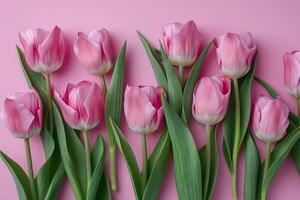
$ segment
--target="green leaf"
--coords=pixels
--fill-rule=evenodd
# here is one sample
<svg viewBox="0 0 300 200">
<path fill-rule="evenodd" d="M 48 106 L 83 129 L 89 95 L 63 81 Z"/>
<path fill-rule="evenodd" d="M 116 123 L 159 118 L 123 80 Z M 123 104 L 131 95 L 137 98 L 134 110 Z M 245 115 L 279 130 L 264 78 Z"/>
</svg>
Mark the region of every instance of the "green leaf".
<svg viewBox="0 0 300 200">
<path fill-rule="evenodd" d="M 108 178 L 105 172 L 106 171 L 103 171 L 103 175 L 101 177 L 100 184 L 97 194 L 97 198 L 95 199 L 108 200 L 112 200 L 112 196 L 110 187 Z"/>
<path fill-rule="evenodd" d="M 166 72 L 167 82 L 168 88 L 167 92 L 168 98 L 172 106 L 174 106 L 178 114 L 179 113 L 180 114 L 181 113 L 182 97 L 181 85 L 175 73 L 174 68 L 172 64 L 167 57 L 163 49 L 162 44 L 160 44 L 160 46 L 162 54 L 163 62 Z"/>
<path fill-rule="evenodd" d="M 32 199 L 30 187 L 29 180 L 27 176 L 21 167 L 14 161 L 11 158 L 1 151 L 0 152 L 0 156 L 3 161 L 6 165 L 10 171 L 12 176 L 13 176 L 18 193 L 19 199 L 22 200 L 30 200 Z"/>
<path fill-rule="evenodd" d="M 228 166 L 230 170 L 231 171 L 232 171 L 233 163 L 232 159 L 234 140 L 234 133 L 233 135 L 235 128 L 235 109 L 234 102 L 235 96 L 234 92 L 231 92 L 230 97 L 229 103 L 228 107 L 227 112 L 223 121 L 223 130 L 224 140 L 222 146 L 223 150 L 223 154 Z M 233 87 L 232 85 L 231 91 L 233 91 Z"/>
<path fill-rule="evenodd" d="M 247 75 L 246 76 L 244 81 L 239 89 L 240 101 L 241 123 L 240 138 L 239 149 L 242 144 L 247 131 L 250 118 L 251 108 L 251 96 L 252 86 L 255 70 L 256 66 L 257 52 L 254 58 L 253 57 L 251 68 Z"/>
<path fill-rule="evenodd" d="M 94 146 L 91 155 L 91 160 L 92 170 L 93 172 L 91 182 L 88 189 L 87 194 L 87 200 L 95 200 L 100 198 L 96 196 L 101 182 L 100 181 L 103 174 L 105 161 L 105 153 L 106 155 L 105 148 L 105 144 L 103 138 L 100 136 L 98 136 L 94 144 Z"/>
<path fill-rule="evenodd" d="M 176 184 L 178 196 L 180 200 L 202 200 L 202 189 L 201 166 L 200 161 L 196 147 L 192 136 L 188 128 L 184 122 L 180 118 L 176 113 L 174 109 L 168 103 L 164 97 L 162 97 L 164 107 L 166 122 L 167 124 L 172 145 L 174 161 Z"/>
<path fill-rule="evenodd" d="M 143 200 L 156 200 L 161 187 L 161 184 L 164 177 L 169 153 L 170 143 L 170 139 L 167 131 L 164 131 L 154 149 L 151 155 L 148 160 L 149 174 L 149 176 L 147 184 L 143 194 Z"/>
<path fill-rule="evenodd" d="M 87 178 L 86 177 L 86 171 L 85 167 L 87 167 L 82 163 L 85 163 L 85 157 L 84 150 L 76 134 L 73 129 L 69 128 L 64 122 L 56 105 L 54 104 L 53 110 L 54 112 L 54 118 L 58 134 L 58 139 L 60 148 L 61 156 L 67 175 L 74 193 L 77 200 L 83 200 L 85 196 L 84 190 L 85 191 L 84 187 L 87 185 L 85 181 L 85 185 L 80 183 L 83 177 Z"/>
<path fill-rule="evenodd" d="M 123 103 L 123 90 L 124 86 L 125 68 L 125 63 L 126 45 L 127 43 L 125 42 L 122 47 L 117 58 L 117 59 L 110 84 L 106 97 L 106 104 L 105 109 L 106 107 L 105 116 L 106 126 L 108 127 L 110 126 L 110 122 L 109 118 L 112 118 L 118 125 L 120 122 L 122 111 Z"/>
<path fill-rule="evenodd" d="M 208 43 L 205 48 L 201 53 L 196 61 L 192 67 L 191 71 L 187 80 L 184 87 L 182 102 L 182 110 L 183 108 L 182 114 L 186 120 L 187 121 L 188 121 L 191 115 L 191 109 L 192 97 L 195 86 L 198 80 L 200 69 L 201 71 L 202 64 L 212 44 L 212 42 Z"/>
<path fill-rule="evenodd" d="M 142 199 L 141 198 L 142 194 L 141 193 L 141 177 L 138 165 L 133 151 L 131 147 L 127 142 L 121 131 L 113 120 L 110 118 L 111 125 L 114 137 L 120 151 L 124 160 L 125 160 L 128 170 L 130 174 L 132 185 L 134 192 L 136 200 Z"/>
<path fill-rule="evenodd" d="M 56 197 L 56 195 L 63 180 L 65 174 L 65 170 L 63 164 L 64 163 L 60 163 L 56 171 L 51 180 L 51 182 L 48 189 L 46 194 L 44 200 L 54 200 Z"/>
<path fill-rule="evenodd" d="M 248 135 L 246 139 L 245 162 L 245 169 L 244 190 L 244 199 L 247 200 L 256 200 L 257 192 L 257 185 L 259 173 L 260 161 L 259 154 L 256 146 L 250 134 L 251 133 L 246 134 Z"/>
<path fill-rule="evenodd" d="M 157 82 L 160 86 L 164 88 L 165 91 L 169 90 L 168 89 L 167 79 L 164 71 L 158 60 L 158 55 L 156 49 L 153 47 L 151 45 L 145 37 L 139 32 L 137 32 L 138 35 L 146 51 L 152 66 L 154 72 L 156 77 Z"/>
<path fill-rule="evenodd" d="M 289 153 L 297 141 L 299 140 L 300 136 L 300 127 L 299 127 L 294 130 L 294 131 L 287 134 L 282 140 L 278 142 L 271 154 L 270 160 L 270 164 L 267 175 L 263 182 L 262 186 L 263 190 L 267 190 L 272 181 L 273 177 L 275 176 L 287 157 Z"/>
</svg>

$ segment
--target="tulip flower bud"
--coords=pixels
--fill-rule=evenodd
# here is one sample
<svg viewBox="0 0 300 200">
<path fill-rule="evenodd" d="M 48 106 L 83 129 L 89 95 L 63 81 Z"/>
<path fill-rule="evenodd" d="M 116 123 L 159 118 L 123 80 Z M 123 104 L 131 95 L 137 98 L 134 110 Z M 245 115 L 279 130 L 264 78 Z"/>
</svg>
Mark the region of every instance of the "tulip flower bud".
<svg viewBox="0 0 300 200">
<path fill-rule="evenodd" d="M 110 71 L 113 67 L 114 63 L 114 56 L 112 47 L 108 31 L 106 29 L 98 30 L 91 32 L 88 36 L 81 32 L 78 32 L 76 36 L 76 40 L 73 46 L 74 52 L 78 59 L 90 74 L 100 76 L 98 75 L 103 75 Z"/>
<path fill-rule="evenodd" d="M 24 50 L 25 57 L 28 64 L 31 69 L 39 73 L 48 74 L 53 72 L 60 68 L 63 62 L 64 57 L 65 53 L 65 49 L 63 35 L 61 30 L 59 27 L 55 26 L 51 32 L 39 28 L 37 29 L 28 29 L 25 33 L 21 32 L 19 34 L 19 38 Z"/>
<path fill-rule="evenodd" d="M 261 96 L 257 100 L 252 113 L 252 129 L 255 136 L 264 142 L 269 143 L 275 142 L 281 139 L 285 134 L 289 123 L 288 118 L 289 110 L 285 104 L 283 103 L 281 99 L 274 99 L 265 96 Z"/>
<path fill-rule="evenodd" d="M 256 51 L 256 47 L 253 41 L 251 33 L 248 33 L 244 35 L 240 35 L 233 33 L 228 33 L 218 37 L 213 41 L 216 47 L 217 61 L 223 75 L 227 76 L 231 78 L 239 78 L 245 75 L 249 70 L 251 65 L 252 59 Z"/>
<path fill-rule="evenodd" d="M 104 100 L 99 87 L 96 83 L 86 81 L 82 81 L 76 85 L 68 84 L 65 90 L 64 95 L 62 99 L 56 91 L 54 92 L 54 96 L 62 111 L 65 121 L 73 128 L 79 130 L 89 130 L 97 126 L 101 119 L 104 108 Z"/>
<path fill-rule="evenodd" d="M 7 95 L 4 101 L 3 109 L 1 115 L 2 120 L 6 125 L 7 127 L 16 138 L 26 139 L 39 134 L 41 130 L 43 122 L 43 107 L 42 103 L 38 94 L 35 90 L 31 89 L 31 90 L 24 92 L 18 92 Z"/>
<path fill-rule="evenodd" d="M 287 52 L 283 55 L 284 71 L 284 78 L 285 86 L 290 94 L 295 95 L 293 96 L 299 97 L 300 95 L 300 52 L 298 51 L 289 51 L 291 52 Z"/>
<path fill-rule="evenodd" d="M 168 24 L 163 27 L 163 39 L 162 37 L 164 48 L 169 59 L 174 65 L 182 67 L 189 66 L 194 62 L 197 56 L 200 47 L 201 37 L 200 33 L 198 32 L 196 24 L 192 21 L 189 21 L 184 24 L 178 23 L 174 23 Z"/>
<path fill-rule="evenodd" d="M 156 131 L 159 126 L 163 116 L 163 108 L 161 100 L 161 96 L 163 93 L 163 89 L 159 87 L 143 86 L 133 87 L 127 86 L 125 91 L 124 102 L 124 110 L 126 119 L 129 126 L 132 131 L 143 134 L 148 134 Z"/>
<path fill-rule="evenodd" d="M 192 112 L 195 119 L 202 124 L 211 125 L 217 124 L 219 122 L 223 119 L 226 113 L 228 105 L 231 88 L 231 82 L 229 78 L 219 77 L 214 76 L 212 77 L 204 77 L 200 79 L 196 86 L 194 91 L 193 98 Z"/>
</svg>

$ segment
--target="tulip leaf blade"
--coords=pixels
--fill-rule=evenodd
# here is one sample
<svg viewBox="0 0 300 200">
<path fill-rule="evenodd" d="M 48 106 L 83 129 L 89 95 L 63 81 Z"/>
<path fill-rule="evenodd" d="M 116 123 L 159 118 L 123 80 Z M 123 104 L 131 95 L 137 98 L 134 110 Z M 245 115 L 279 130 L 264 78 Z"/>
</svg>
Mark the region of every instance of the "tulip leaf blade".
<svg viewBox="0 0 300 200">
<path fill-rule="evenodd" d="M 173 152 L 177 193 L 180 200 L 187 200 L 185 199 L 194 200 L 202 200 L 202 190 L 201 169 L 201 165 L 197 150 L 194 141 L 190 132 L 184 121 L 178 116 L 174 109 L 167 101 L 165 97 L 162 97 L 166 120 L 171 141 L 172 145 Z"/>
<path fill-rule="evenodd" d="M 263 181 L 262 186 L 262 190 L 268 191 L 267 190 L 271 183 L 273 178 L 277 173 L 280 168 L 283 164 L 291 150 L 300 137 L 300 127 L 297 127 L 295 130 L 289 133 L 281 140 L 277 143 L 271 154 L 270 159 L 270 164 L 268 169 L 268 173 L 267 173 L 265 178 Z"/>
<path fill-rule="evenodd" d="M 126 163 L 128 170 L 130 173 L 131 180 L 136 200 L 142 199 L 141 198 L 141 177 L 139 168 L 133 151 L 131 147 L 127 142 L 121 131 L 115 122 L 110 117 L 110 121 L 112 129 L 113 134 L 117 145 L 122 155 L 122 156 Z"/>
<path fill-rule="evenodd" d="M 167 91 L 168 89 L 168 87 L 166 75 L 162 67 L 157 58 L 158 57 L 156 52 L 157 52 L 155 48 L 151 45 L 144 35 L 143 35 L 138 31 L 137 33 L 146 51 L 152 66 L 158 84 L 162 87 Z"/>
<path fill-rule="evenodd" d="M 231 92 L 230 95 L 229 103 L 226 114 L 223 121 L 223 133 L 224 137 L 222 146 L 223 152 L 224 157 L 228 166 L 230 170 L 231 171 L 232 171 L 233 163 L 233 157 L 232 159 L 234 140 L 234 133 L 233 135 L 235 128 L 235 109 L 234 102 L 235 96 L 234 92 Z M 233 85 L 231 91 L 233 91 Z"/>
<path fill-rule="evenodd" d="M 253 82 L 257 59 L 257 52 L 252 60 L 251 67 L 239 89 L 240 103 L 240 107 L 241 119 L 240 117 L 241 122 L 240 127 L 241 127 L 240 132 L 240 136 L 239 149 L 242 144 L 248 128 L 250 118 L 251 110 L 251 98 L 252 88 Z"/>
<path fill-rule="evenodd" d="M 82 145 L 77 144 L 80 143 L 79 139 L 76 134 L 74 130 L 69 127 L 63 120 L 59 110 L 55 103 L 53 109 L 54 119 L 56 126 L 58 134 L 58 140 L 60 152 L 64 167 L 73 191 L 77 200 L 83 200 L 85 196 L 84 189 L 84 184 L 81 184 L 81 179 L 78 174 L 82 174 L 86 173 L 85 167 L 87 166 L 81 164 L 86 162 L 83 159 L 85 155 Z M 80 156 L 80 159 L 74 158 L 76 156 Z M 85 175 L 81 175 L 82 178 Z M 77 160 L 77 162 L 74 161 Z"/>
<path fill-rule="evenodd" d="M 164 131 L 156 145 L 153 151 L 148 160 L 149 174 L 149 176 L 147 184 L 143 193 L 143 200 L 156 200 L 161 187 L 161 184 L 164 177 L 169 153 L 170 143 L 170 139 L 167 131 Z"/>
<path fill-rule="evenodd" d="M 13 178 L 17 189 L 18 195 L 20 200 L 28 200 L 32 199 L 32 194 L 29 185 L 29 180 L 26 174 L 22 168 L 12 159 L 4 153 L 5 152 L 0 151 L 0 156 L 3 161 L 6 165 L 11 173 L 11 174 Z"/>
<path fill-rule="evenodd" d="M 193 65 L 191 71 L 187 80 L 184 86 L 182 101 L 182 115 L 184 115 L 185 121 L 189 121 L 192 111 L 191 110 L 192 97 L 195 86 L 197 82 L 198 76 L 199 78 L 199 73 L 202 67 L 203 62 L 212 44 L 212 42 L 211 42 L 206 45 L 206 46 L 202 51 L 195 63 Z"/>
<path fill-rule="evenodd" d="M 103 138 L 100 136 L 98 136 L 94 144 L 93 151 L 92 149 L 91 156 L 92 176 L 90 185 L 88 187 L 87 196 L 86 200 L 91 200 L 102 199 L 101 196 L 96 196 L 100 194 L 98 194 L 99 187 L 101 183 L 101 179 L 103 175 L 104 169 L 105 159 L 106 155 L 105 148 L 105 144 Z"/>
<path fill-rule="evenodd" d="M 245 160 L 245 169 L 244 190 L 244 199 L 247 200 L 256 200 L 257 192 L 258 179 L 259 175 L 260 161 L 259 154 L 255 143 L 250 133 L 248 133 L 246 139 Z"/>
<path fill-rule="evenodd" d="M 101 177 L 100 184 L 99 188 L 97 192 L 97 198 L 95 199 L 108 200 L 112 200 L 112 196 L 110 187 L 108 177 L 104 169 L 103 174 Z"/>
<path fill-rule="evenodd" d="M 65 170 L 63 164 L 64 163 L 60 163 L 54 175 L 53 176 L 50 184 L 46 194 L 44 198 L 44 200 L 54 200 L 61 184 L 65 175 Z"/>
<path fill-rule="evenodd" d="M 160 42 L 160 47 L 162 55 L 163 63 L 164 66 L 166 71 L 167 82 L 168 88 L 167 93 L 169 101 L 170 102 L 172 106 L 174 106 L 178 114 L 179 112 L 179 115 L 181 111 L 182 99 L 182 92 L 181 85 L 178 78 L 177 77 L 173 68 L 174 68 L 172 64 L 165 54 L 162 44 Z"/>
</svg>

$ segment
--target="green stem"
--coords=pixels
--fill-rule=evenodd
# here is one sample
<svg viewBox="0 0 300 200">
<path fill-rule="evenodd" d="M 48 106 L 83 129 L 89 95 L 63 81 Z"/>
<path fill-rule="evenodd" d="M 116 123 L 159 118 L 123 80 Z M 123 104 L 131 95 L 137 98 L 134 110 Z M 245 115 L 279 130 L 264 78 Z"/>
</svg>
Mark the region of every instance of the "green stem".
<svg viewBox="0 0 300 200">
<path fill-rule="evenodd" d="M 52 135 L 53 133 L 53 127 L 54 129 L 53 124 L 54 126 L 53 119 L 53 109 L 52 100 L 51 89 L 51 85 L 50 74 L 45 74 L 46 87 L 47 91 L 47 100 L 48 106 L 49 122 L 49 131 Z"/>
<path fill-rule="evenodd" d="M 85 149 L 86 160 L 86 164 L 87 180 L 87 190 L 91 182 L 91 162 L 90 158 L 89 145 L 89 139 L 87 130 L 83 130 L 84 145 Z"/>
<path fill-rule="evenodd" d="M 24 139 L 25 148 L 26 152 L 27 163 L 28 167 L 28 174 L 29 178 L 30 186 L 31 191 L 33 200 L 37 200 L 38 199 L 37 196 L 36 188 L 35 183 L 33 170 L 32 161 L 31 151 L 30 148 L 29 139 L 27 138 L 28 139 Z"/>
<path fill-rule="evenodd" d="M 269 141 L 267 144 L 266 142 L 265 153 L 265 160 L 264 167 L 263 178 L 263 182 L 265 181 L 266 175 L 267 175 L 270 161 L 271 148 L 271 144 Z M 262 193 L 261 200 L 265 200 L 266 198 L 267 192 L 267 188 L 263 188 L 262 191 Z"/>
<path fill-rule="evenodd" d="M 300 124 L 300 97 L 297 97 L 297 104 L 298 118 L 298 127 Z"/>
<path fill-rule="evenodd" d="M 142 177 L 142 190 L 144 191 L 145 188 L 147 183 L 147 156 L 148 158 L 147 153 L 147 146 L 146 135 L 142 134 L 141 133 L 141 138 L 142 154 L 143 152 L 142 156 L 143 160 Z"/>
<path fill-rule="evenodd" d="M 233 200 L 237 200 L 237 165 L 239 149 L 240 137 L 240 101 L 239 94 L 238 81 L 237 79 L 233 79 L 234 87 L 235 105 L 235 134 L 234 139 L 233 158 L 233 166 L 231 174 L 232 178 L 232 190 Z"/>
<path fill-rule="evenodd" d="M 107 90 L 107 88 L 105 78 L 103 75 L 100 75 L 100 79 L 103 93 L 104 94 L 104 98 L 106 98 Z"/>
<path fill-rule="evenodd" d="M 210 176 L 210 172 L 211 156 L 211 140 L 210 142 L 211 126 L 209 125 L 207 125 L 205 126 L 206 130 L 206 151 L 205 149 L 206 155 L 206 160 L 205 173 L 205 177 L 204 194 L 204 200 L 209 198 L 207 196 L 207 195 Z"/>
<path fill-rule="evenodd" d="M 179 78 L 179 80 L 182 87 L 184 84 L 184 67 L 182 66 L 178 66 Z"/>
</svg>

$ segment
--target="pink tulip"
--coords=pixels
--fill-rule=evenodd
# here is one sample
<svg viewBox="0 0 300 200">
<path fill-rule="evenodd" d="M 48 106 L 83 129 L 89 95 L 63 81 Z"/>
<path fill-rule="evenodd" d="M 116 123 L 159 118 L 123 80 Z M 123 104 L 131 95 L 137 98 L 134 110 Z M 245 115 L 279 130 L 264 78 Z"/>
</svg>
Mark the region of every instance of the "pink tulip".
<svg viewBox="0 0 300 200">
<path fill-rule="evenodd" d="M 68 84 L 63 95 L 62 99 L 57 92 L 54 92 L 54 96 L 62 111 L 63 116 L 66 121 L 72 128 L 80 130 L 89 130 L 97 126 L 102 116 L 104 108 L 104 102 L 99 86 L 95 83 L 90 82 L 86 81 L 82 81 L 76 85 Z"/>
<path fill-rule="evenodd" d="M 214 76 L 212 77 L 204 77 L 200 79 L 195 88 L 193 96 L 193 102 L 192 109 L 193 115 L 198 122 L 208 125 L 212 125 L 216 124 L 221 121 L 224 117 L 226 113 L 228 105 L 231 88 L 231 82 L 229 78 L 219 77 Z"/>
<path fill-rule="evenodd" d="M 288 118 L 289 111 L 287 107 L 280 98 L 274 99 L 264 96 L 258 97 L 258 99 L 254 107 L 252 114 L 252 126 L 253 132 L 256 136 L 256 137 L 265 142 L 275 142 L 281 139 L 285 134 L 289 123 Z"/>
<path fill-rule="evenodd" d="M 3 121 L 15 137 L 25 139 L 29 138 L 36 135 L 40 133 L 42 127 L 43 119 L 43 107 L 42 103 L 38 94 L 35 90 L 31 89 L 31 90 L 24 92 L 18 92 L 7 95 L 4 101 L 3 111 L 2 109 L 1 117 Z"/>
<path fill-rule="evenodd" d="M 161 96 L 163 93 L 163 89 L 159 87 L 143 86 L 133 87 L 127 86 L 125 91 L 124 104 L 124 110 L 126 119 L 129 126 L 131 130 L 138 133 L 145 134 L 151 133 L 157 130 L 159 126 L 163 116 L 163 109 L 161 100 Z"/>
<path fill-rule="evenodd" d="M 26 60 L 30 68 L 35 71 L 39 73 L 48 74 L 53 72 L 60 68 L 63 62 L 64 57 L 65 53 L 65 49 L 63 35 L 61 30 L 59 27 L 55 26 L 51 32 L 39 28 L 37 29 L 30 29 L 25 32 L 19 32 L 19 38 L 24 50 Z"/>
<path fill-rule="evenodd" d="M 200 46 L 201 39 L 202 39 L 200 34 L 197 29 L 196 25 L 193 21 L 189 21 L 184 24 L 178 23 L 174 23 L 168 24 L 163 27 L 163 42 L 164 48 L 168 57 L 173 64 L 177 66 L 183 67 L 191 65 L 195 60 L 197 56 Z"/>
<path fill-rule="evenodd" d="M 228 33 L 220 36 L 215 39 L 214 43 L 216 47 L 217 61 L 223 75 L 227 76 L 231 78 L 240 78 L 248 72 L 250 68 L 253 56 L 255 55 L 256 49 L 251 33 L 247 32 L 249 33 L 243 35 L 239 35 L 234 33 Z"/>
<path fill-rule="evenodd" d="M 76 36 L 76 40 L 73 47 L 75 54 L 79 60 L 89 73 L 95 75 L 103 75 L 112 69 L 114 64 L 114 58 L 113 51 L 110 39 L 109 34 L 106 29 L 97 30 L 92 32 L 88 35 L 81 32 L 78 32 Z"/>
<path fill-rule="evenodd" d="M 287 52 L 283 55 L 284 71 L 284 77 L 285 87 L 287 88 L 288 92 L 297 97 L 299 97 L 300 95 L 300 52 L 298 51 L 289 51 L 291 52 Z"/>
</svg>

